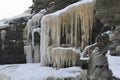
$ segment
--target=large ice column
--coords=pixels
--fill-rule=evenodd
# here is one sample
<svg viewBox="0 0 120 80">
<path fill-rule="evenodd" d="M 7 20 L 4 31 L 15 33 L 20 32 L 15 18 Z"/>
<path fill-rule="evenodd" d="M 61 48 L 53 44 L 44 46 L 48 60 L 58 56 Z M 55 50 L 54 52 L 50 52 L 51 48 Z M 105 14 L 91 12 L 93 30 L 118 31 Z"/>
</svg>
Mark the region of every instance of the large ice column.
<svg viewBox="0 0 120 80">
<path fill-rule="evenodd" d="M 60 46 L 60 27 L 59 27 L 61 23 L 60 24 L 61 21 L 59 16 L 48 16 L 50 15 L 46 16 L 42 19 L 41 28 L 41 47 L 40 45 L 41 49 L 41 65 L 49 65 L 51 62 L 50 56 L 51 58 L 50 54 L 50 50 L 55 46 L 58 47 L 56 46 Z"/>
<path fill-rule="evenodd" d="M 92 0 L 84 0 L 80 1 L 67 7 L 66 8 L 51 14 L 49 14 L 43 17 L 41 21 L 41 61 L 42 65 L 47 65 L 51 63 L 51 50 L 52 48 L 61 46 L 64 47 L 74 47 L 79 48 L 79 47 L 83 48 L 90 43 L 91 33 L 92 33 L 93 17 L 93 5 Z"/>
</svg>

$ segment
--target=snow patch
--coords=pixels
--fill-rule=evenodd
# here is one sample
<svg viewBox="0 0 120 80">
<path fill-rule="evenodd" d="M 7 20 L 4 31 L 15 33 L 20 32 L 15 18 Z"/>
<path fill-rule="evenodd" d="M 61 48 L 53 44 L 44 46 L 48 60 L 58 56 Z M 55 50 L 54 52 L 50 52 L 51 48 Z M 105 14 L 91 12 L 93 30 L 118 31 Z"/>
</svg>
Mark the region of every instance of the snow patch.
<svg viewBox="0 0 120 80">
<path fill-rule="evenodd" d="M 56 70 L 55 68 L 49 67 L 43 67 L 39 65 L 41 64 L 15 64 L 13 65 L 6 65 L 0 66 L 0 73 L 2 73 L 6 75 L 11 77 L 11 80 L 43 80 L 49 77 L 60 78 L 71 77 L 75 77 L 80 75 L 80 72 L 83 70 L 79 67 L 75 67 L 63 68 Z"/>
<path fill-rule="evenodd" d="M 118 77 L 116 78 L 120 78 L 120 56 L 115 56 L 107 55 L 109 64 L 109 68 L 112 70 L 113 74 L 113 76 Z"/>
<path fill-rule="evenodd" d="M 7 20 L 5 19 L 3 20 L 1 20 L 0 23 L 0 29 L 5 28 L 9 27 L 8 26 L 7 22 L 6 24 Z"/>
</svg>

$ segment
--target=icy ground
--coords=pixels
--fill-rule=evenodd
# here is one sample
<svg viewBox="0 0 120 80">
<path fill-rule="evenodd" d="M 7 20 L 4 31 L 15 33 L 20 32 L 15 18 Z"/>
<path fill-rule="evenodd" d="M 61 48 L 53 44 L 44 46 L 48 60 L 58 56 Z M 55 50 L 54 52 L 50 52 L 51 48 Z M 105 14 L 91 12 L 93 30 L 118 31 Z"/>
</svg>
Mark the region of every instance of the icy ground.
<svg viewBox="0 0 120 80">
<path fill-rule="evenodd" d="M 58 70 L 54 68 L 50 67 L 44 67 L 39 65 L 41 64 L 13 64 L 11 65 L 1 65 L 0 68 L 0 76 L 1 74 L 5 74 L 5 75 L 10 77 L 11 79 L 12 80 L 43 80 L 49 77 L 61 78 L 70 77 L 75 77 L 81 74 L 79 73 L 82 71 L 80 67 L 73 67 L 58 69 Z M 119 78 L 120 78 L 120 57 L 118 57 L 107 55 L 109 63 L 109 66 L 113 73 L 113 75 Z"/>
</svg>

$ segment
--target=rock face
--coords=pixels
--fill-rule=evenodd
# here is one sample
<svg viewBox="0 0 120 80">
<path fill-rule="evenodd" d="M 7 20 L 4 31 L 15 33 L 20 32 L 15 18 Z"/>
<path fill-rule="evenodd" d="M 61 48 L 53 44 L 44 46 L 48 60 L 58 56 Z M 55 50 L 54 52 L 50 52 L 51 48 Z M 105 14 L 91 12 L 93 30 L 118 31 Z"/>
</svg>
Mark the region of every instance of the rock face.
<svg viewBox="0 0 120 80">
<path fill-rule="evenodd" d="M 119 6 L 120 1 L 119 0 L 113 1 L 115 0 L 105 0 L 107 1 L 101 0 L 96 0 L 96 4 L 95 8 L 96 12 L 95 15 L 100 19 L 103 24 L 104 22 L 104 25 L 113 26 L 119 24 L 120 18 L 119 20 L 120 14 L 119 16 L 120 7 L 119 9 L 120 5 Z"/>
<path fill-rule="evenodd" d="M 111 42 L 110 49 L 112 55 L 119 55 L 120 54 L 118 50 L 120 44 L 119 40 L 120 42 L 120 39 L 118 37 L 120 34 L 119 32 L 120 28 L 119 29 L 120 21 L 120 13 L 119 15 L 120 9 L 120 4 L 119 6 L 120 2 L 119 0 L 113 1 L 115 0 L 105 0 L 107 1 L 101 0 L 96 0 L 95 12 L 95 16 L 102 22 L 104 26 L 107 26 L 111 28 L 112 29 L 111 32 L 112 30 L 110 37 Z"/>
<path fill-rule="evenodd" d="M 0 64 L 4 64 L 8 63 L 6 64 L 13 63 L 24 63 L 26 62 L 24 53 L 24 49 L 22 48 L 24 48 L 23 37 L 23 29 L 25 28 L 27 20 L 28 20 L 30 16 L 26 15 L 27 16 L 23 15 L 25 16 L 21 16 L 17 17 L 19 16 L 6 20 L 7 21 L 1 22 L 5 25 L 0 25 L 1 26 L 0 33 L 1 33 L 0 37 L 1 35 L 0 40 Z M 6 28 L 5 26 L 6 24 Z"/>
<path fill-rule="evenodd" d="M 91 36 L 92 32 L 93 18 L 93 3 L 89 2 L 89 0 L 88 0 L 88 4 L 87 1 L 81 1 L 68 7 L 64 9 L 59 11 L 52 14 L 45 15 L 42 19 L 41 22 L 41 56 L 42 54 L 41 61 L 43 65 L 45 65 L 49 64 L 50 61 L 49 60 L 51 53 L 52 48 L 57 47 L 72 47 L 79 48 L 80 46 L 81 50 L 83 48 L 90 43 Z"/>
<path fill-rule="evenodd" d="M 103 33 L 103 34 L 98 36 L 96 39 L 96 44 L 93 44 L 85 48 L 84 52 L 83 53 L 84 55 L 89 54 L 90 56 L 89 64 L 88 69 L 88 73 L 87 71 L 88 76 L 87 74 L 89 80 L 94 80 L 92 79 L 99 80 L 107 80 L 107 78 L 112 78 L 112 73 L 110 69 L 109 70 L 108 65 L 109 65 L 107 59 L 106 54 L 108 50 L 109 41 L 109 37 L 107 33 Z"/>
<path fill-rule="evenodd" d="M 120 34 L 120 26 L 118 26 L 120 25 L 116 26 L 114 30 L 112 30 L 112 32 L 110 36 L 110 40 L 111 40 L 110 46 L 111 54 L 114 55 L 119 55 L 120 57 L 120 36 L 119 38 Z"/>
</svg>

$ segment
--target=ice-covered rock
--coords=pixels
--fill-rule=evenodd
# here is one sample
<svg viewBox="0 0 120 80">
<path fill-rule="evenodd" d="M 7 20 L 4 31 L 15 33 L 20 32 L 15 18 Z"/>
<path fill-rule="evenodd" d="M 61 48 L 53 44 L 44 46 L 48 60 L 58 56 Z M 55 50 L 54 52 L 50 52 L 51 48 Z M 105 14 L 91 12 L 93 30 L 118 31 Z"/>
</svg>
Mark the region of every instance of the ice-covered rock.
<svg viewBox="0 0 120 80">
<path fill-rule="evenodd" d="M 72 49 L 74 48 L 68 48 L 56 47 L 58 48 L 53 48 L 51 51 L 51 64 L 54 66 L 52 67 L 61 68 L 73 66 L 77 66 L 79 62 L 80 57 L 80 53 L 74 50 Z"/>
<path fill-rule="evenodd" d="M 42 17 L 45 15 L 46 11 L 44 8 L 43 10 L 42 10 L 38 13 L 34 15 L 31 19 L 28 20 L 26 27 L 26 31 L 28 31 L 27 35 L 27 39 L 30 39 L 30 37 L 32 33 L 33 29 L 38 28 L 42 27 L 41 26 L 40 22 Z"/>
<path fill-rule="evenodd" d="M 53 47 L 61 47 L 59 46 L 68 47 L 77 47 L 75 48 L 81 47 L 81 49 L 83 48 L 90 43 L 91 34 L 92 30 L 93 20 L 93 5 L 92 0 L 82 0 L 84 1 L 80 1 L 69 6 L 64 9 L 61 10 L 51 14 L 46 15 L 42 18 L 41 23 L 41 61 L 43 65 L 45 65 L 49 64 L 49 60 L 51 53 L 52 52 L 50 52 Z"/>
</svg>

